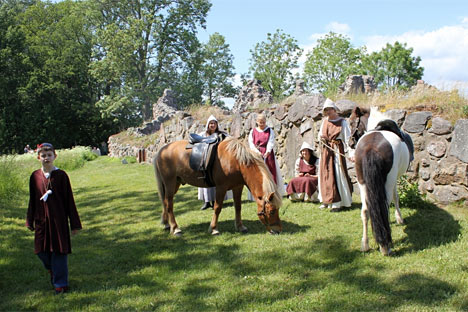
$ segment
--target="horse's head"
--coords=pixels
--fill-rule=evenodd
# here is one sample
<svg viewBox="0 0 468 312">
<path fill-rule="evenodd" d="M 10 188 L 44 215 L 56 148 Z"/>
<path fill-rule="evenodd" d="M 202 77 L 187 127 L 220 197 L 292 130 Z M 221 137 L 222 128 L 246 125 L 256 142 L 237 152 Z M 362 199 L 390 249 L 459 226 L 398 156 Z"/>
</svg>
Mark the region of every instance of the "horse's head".
<svg viewBox="0 0 468 312">
<path fill-rule="evenodd" d="M 349 139 L 348 145 L 353 149 L 355 148 L 358 141 L 362 135 L 366 132 L 368 119 L 370 114 L 369 110 L 357 107 L 353 109 L 353 110 L 349 120 L 350 127 L 351 131 L 351 135 Z"/>
<path fill-rule="evenodd" d="M 279 216 L 279 207 L 281 200 L 277 198 L 278 194 L 272 192 L 269 196 L 263 197 L 259 196 L 256 200 L 258 208 L 257 210 L 257 214 L 260 220 L 266 227 L 268 231 L 272 234 L 277 234 L 281 233 L 282 229 L 282 225 Z"/>
</svg>

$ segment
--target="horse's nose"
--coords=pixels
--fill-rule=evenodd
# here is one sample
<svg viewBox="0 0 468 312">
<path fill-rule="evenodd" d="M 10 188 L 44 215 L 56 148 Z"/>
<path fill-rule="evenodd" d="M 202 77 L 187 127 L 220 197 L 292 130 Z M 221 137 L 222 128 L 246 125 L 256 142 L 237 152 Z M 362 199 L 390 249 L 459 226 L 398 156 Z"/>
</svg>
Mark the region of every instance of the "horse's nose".
<svg viewBox="0 0 468 312">
<path fill-rule="evenodd" d="M 276 235 L 281 233 L 282 231 L 282 227 L 277 225 L 273 225 L 275 226 L 270 226 L 270 234 L 274 234 Z"/>
</svg>

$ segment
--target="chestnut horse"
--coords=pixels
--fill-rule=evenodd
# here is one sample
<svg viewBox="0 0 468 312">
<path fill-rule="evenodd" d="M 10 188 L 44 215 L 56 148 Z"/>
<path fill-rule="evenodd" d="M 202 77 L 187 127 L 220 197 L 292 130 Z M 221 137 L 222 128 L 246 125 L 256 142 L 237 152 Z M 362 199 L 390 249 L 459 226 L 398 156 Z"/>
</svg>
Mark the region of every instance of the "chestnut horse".
<svg viewBox="0 0 468 312">
<path fill-rule="evenodd" d="M 279 216 L 279 210 L 282 200 L 277 188 L 270 173 L 261 157 L 253 154 L 249 148 L 242 142 L 234 138 L 227 138 L 219 144 L 213 166 L 213 178 L 216 188 L 216 198 L 214 206 L 214 213 L 209 228 L 209 232 L 214 235 L 219 234 L 218 225 L 218 218 L 223 206 L 223 202 L 226 192 L 232 189 L 235 209 L 235 229 L 241 232 L 247 232 L 247 228 L 242 224 L 241 215 L 241 198 L 243 186 L 247 185 L 257 204 L 257 214 L 260 220 L 271 234 L 278 234 L 283 230 Z M 166 145 L 160 149 L 153 161 L 160 197 L 163 204 L 162 225 L 174 235 L 181 235 L 181 231 L 176 222 L 173 211 L 174 196 L 178 190 L 181 184 L 188 184 L 199 187 L 210 187 L 205 183 L 202 172 L 192 170 L 189 165 L 190 150 L 186 149 L 188 141 L 180 140 Z"/>
<path fill-rule="evenodd" d="M 397 179 L 406 172 L 409 166 L 413 151 L 413 144 L 410 136 L 401 130 L 394 121 L 387 118 L 375 108 L 368 110 L 357 107 L 353 110 L 350 120 L 351 136 L 349 140 L 349 146 L 355 149 L 355 161 L 356 173 L 362 201 L 361 217 L 363 225 L 363 234 L 361 246 L 361 251 L 369 251 L 367 232 L 367 223 L 370 216 L 373 233 L 382 254 L 387 255 L 391 253 L 392 240 L 389 219 L 389 206 L 393 200 L 396 209 L 395 216 L 398 224 L 404 224 L 399 207 L 399 201 L 397 189 Z"/>
</svg>

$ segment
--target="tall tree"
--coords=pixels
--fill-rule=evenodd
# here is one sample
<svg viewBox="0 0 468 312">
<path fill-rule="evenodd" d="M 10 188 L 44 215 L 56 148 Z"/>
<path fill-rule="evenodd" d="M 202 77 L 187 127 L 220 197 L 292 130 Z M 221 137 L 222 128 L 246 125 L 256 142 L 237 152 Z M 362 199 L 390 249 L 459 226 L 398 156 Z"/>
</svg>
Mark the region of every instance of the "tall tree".
<svg viewBox="0 0 468 312">
<path fill-rule="evenodd" d="M 101 118 L 94 104 L 96 97 L 94 84 L 88 73 L 92 43 L 90 30 L 80 2 L 64 1 L 57 3 L 34 1 L 18 10 L 9 10 L 8 21 L 12 22 L 6 33 L 5 46 L 0 47 L 0 62 L 5 64 L 4 78 L 8 89 L 3 102 L 0 126 L 5 124 L 4 138 L 0 134 L 0 147 L 3 152 L 20 149 L 27 143 L 32 144 L 47 140 L 53 141 L 57 147 L 68 147 L 78 144 L 88 145 L 105 140 L 112 130 L 111 125 Z"/>
<path fill-rule="evenodd" d="M 197 28 L 205 26 L 205 19 L 211 5 L 208 0 L 135 0 L 116 1 L 112 0 L 90 1 L 92 12 L 98 12 L 96 24 L 100 26 L 96 29 L 97 39 L 95 50 L 95 60 L 90 70 L 103 87 L 103 93 L 98 104 L 105 115 L 112 116 L 121 123 L 122 127 L 137 123 L 142 119 L 147 119 L 151 117 L 151 105 L 162 93 L 164 89 L 176 83 L 181 71 L 191 57 L 190 52 L 199 44 L 196 36 Z"/>
<path fill-rule="evenodd" d="M 221 98 L 224 97 L 233 97 L 236 91 L 232 84 L 234 76 L 233 56 L 230 52 L 229 45 L 225 42 L 225 38 L 218 33 L 214 33 L 210 37 L 208 42 L 203 47 L 203 56 L 204 60 L 202 68 L 202 72 L 204 85 L 204 94 L 211 105 L 222 105 Z"/>
<path fill-rule="evenodd" d="M 267 40 L 256 44 L 253 50 L 250 51 L 252 55 L 250 61 L 250 66 L 249 70 L 255 79 L 261 80 L 262 86 L 276 98 L 280 98 L 290 92 L 295 84 L 293 70 L 299 68 L 298 61 L 303 51 L 298 45 L 296 39 L 278 29 L 274 34 L 268 33 Z"/>
<path fill-rule="evenodd" d="M 406 43 L 402 44 L 396 41 L 393 45 L 387 43 L 385 47 L 380 52 L 374 52 L 367 56 L 363 60 L 363 72 L 374 76 L 375 81 L 380 88 L 387 89 L 391 89 L 398 88 L 407 89 L 417 83 L 417 80 L 422 78 L 424 70 L 424 68 L 420 66 L 421 58 L 412 56 L 413 50 L 412 48 L 408 48 Z"/>
<path fill-rule="evenodd" d="M 304 79 L 309 90 L 315 90 L 326 94 L 336 92 L 338 88 L 345 80 L 349 74 L 357 73 L 363 55 L 366 49 L 362 48 L 354 48 L 351 44 L 349 38 L 343 35 L 331 32 L 318 40 L 317 45 L 312 51 L 308 53 L 304 68 Z"/>
</svg>

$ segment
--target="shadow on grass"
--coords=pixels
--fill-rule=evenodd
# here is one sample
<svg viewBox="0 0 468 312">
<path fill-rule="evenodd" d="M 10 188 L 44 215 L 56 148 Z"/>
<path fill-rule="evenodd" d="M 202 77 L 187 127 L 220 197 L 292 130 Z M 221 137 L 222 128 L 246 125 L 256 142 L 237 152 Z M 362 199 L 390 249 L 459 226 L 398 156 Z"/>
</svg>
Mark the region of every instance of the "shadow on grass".
<svg viewBox="0 0 468 312">
<path fill-rule="evenodd" d="M 459 221 L 455 220 L 451 214 L 431 203 L 426 203 L 424 208 L 414 209 L 415 212 L 410 216 L 405 218 L 404 232 L 408 235 L 401 240 L 394 243 L 408 245 L 400 249 L 396 253 L 396 255 L 402 255 L 408 252 L 413 252 L 443 245 L 453 242 L 459 239 L 461 232 L 461 226 Z"/>
</svg>

